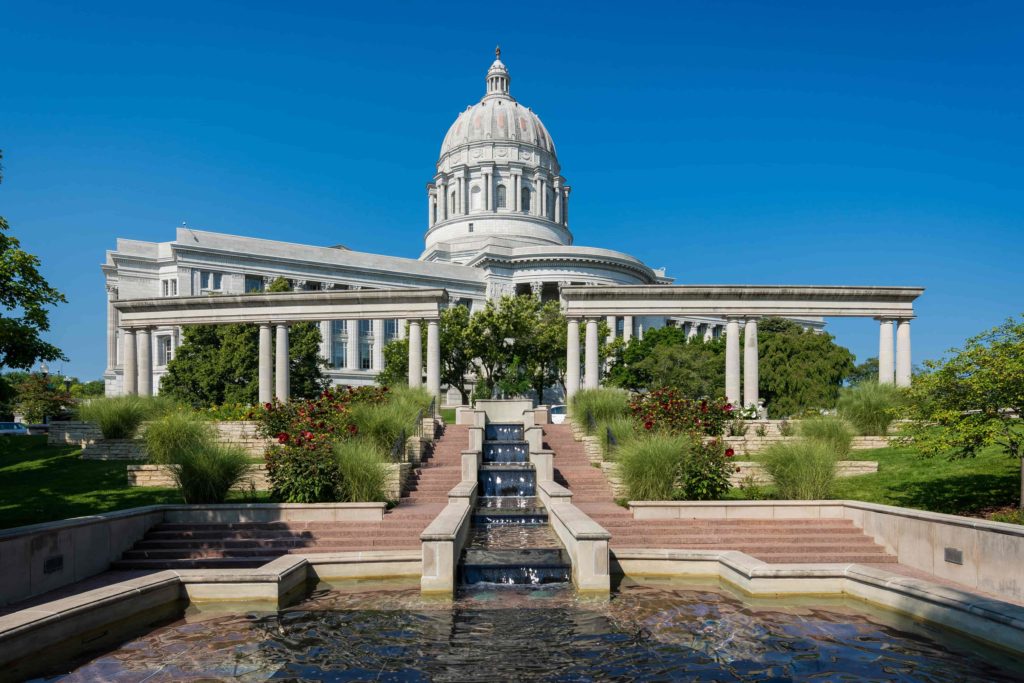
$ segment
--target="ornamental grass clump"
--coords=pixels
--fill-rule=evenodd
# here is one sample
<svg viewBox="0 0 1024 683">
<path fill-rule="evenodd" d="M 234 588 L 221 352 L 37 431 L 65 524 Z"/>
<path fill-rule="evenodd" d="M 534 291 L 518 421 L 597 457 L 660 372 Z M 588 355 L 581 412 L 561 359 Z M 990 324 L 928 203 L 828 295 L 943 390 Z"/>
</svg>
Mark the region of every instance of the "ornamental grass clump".
<svg viewBox="0 0 1024 683">
<path fill-rule="evenodd" d="M 80 420 L 97 423 L 105 439 L 133 439 L 143 422 L 157 417 L 175 408 L 174 402 L 164 397 L 145 397 L 133 395 L 105 398 L 98 398 L 82 404 L 77 411 Z"/>
<path fill-rule="evenodd" d="M 355 429 L 353 433 L 370 442 L 383 453 L 390 453 L 400 437 L 412 435 L 415 426 L 416 410 L 400 403 L 388 403 L 379 405 L 356 405 L 352 407 L 350 415 L 351 422 Z"/>
<path fill-rule="evenodd" d="M 597 424 L 597 435 L 601 441 L 605 457 L 611 460 L 615 460 L 618 449 L 633 440 L 637 434 L 634 420 L 628 416 L 619 416 L 621 417 L 609 418 Z"/>
<path fill-rule="evenodd" d="M 215 504 L 224 502 L 230 490 L 240 482 L 246 474 L 250 465 L 248 453 L 243 448 L 218 444 L 213 427 L 204 417 L 191 412 L 179 410 L 168 413 L 149 423 L 145 435 L 147 453 L 152 462 L 167 466 L 185 502 L 189 504 Z"/>
<path fill-rule="evenodd" d="M 837 404 L 838 413 L 853 425 L 858 434 L 865 436 L 884 436 L 895 419 L 902 402 L 902 395 L 899 389 L 893 385 L 874 382 L 862 382 L 854 386 L 842 389 Z"/>
<path fill-rule="evenodd" d="M 387 477 L 389 473 L 386 463 L 390 457 L 387 451 L 382 451 L 370 440 L 363 438 L 357 438 L 352 440 L 337 443 L 334 448 L 334 454 L 337 459 L 341 476 L 340 497 L 344 502 L 386 502 Z"/>
<path fill-rule="evenodd" d="M 818 417 L 801 420 L 799 428 L 799 435 L 805 439 L 818 442 L 826 446 L 834 455 L 837 460 L 843 459 L 849 455 L 854 434 L 851 428 L 844 420 L 833 417 Z"/>
<path fill-rule="evenodd" d="M 617 454 L 619 473 L 630 500 L 676 500 L 678 495 L 677 484 L 682 456 L 691 446 L 690 440 L 684 436 L 661 435 L 647 435 L 631 441 L 620 448 Z"/>
<path fill-rule="evenodd" d="M 765 451 L 760 459 L 769 475 L 773 478 L 779 498 L 789 500 L 822 500 L 830 497 L 835 478 L 836 457 L 833 450 L 826 442 L 813 439 L 800 439 L 791 443 L 782 443 L 774 445 Z"/>
<path fill-rule="evenodd" d="M 588 389 L 577 392 L 572 398 L 570 404 L 570 410 L 574 421 L 581 425 L 590 435 L 595 432 L 598 424 L 605 421 L 627 415 L 629 411 L 629 394 L 624 390 L 613 388 L 603 388 L 601 389 Z"/>
</svg>

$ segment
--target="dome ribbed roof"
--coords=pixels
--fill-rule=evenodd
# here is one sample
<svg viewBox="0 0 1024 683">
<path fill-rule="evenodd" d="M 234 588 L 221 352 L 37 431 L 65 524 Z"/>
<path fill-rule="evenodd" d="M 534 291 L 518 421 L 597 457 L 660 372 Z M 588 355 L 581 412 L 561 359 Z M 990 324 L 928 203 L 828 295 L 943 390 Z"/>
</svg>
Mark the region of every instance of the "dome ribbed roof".
<svg viewBox="0 0 1024 683">
<path fill-rule="evenodd" d="M 465 144 L 498 140 L 513 141 L 530 144 L 555 155 L 555 148 L 550 135 L 538 116 L 528 108 L 521 105 L 509 94 L 509 76 L 506 67 L 498 58 L 494 61 L 487 73 L 487 92 L 480 102 L 469 107 L 457 117 L 445 136 L 440 152 L 442 157 L 455 148 Z"/>
</svg>

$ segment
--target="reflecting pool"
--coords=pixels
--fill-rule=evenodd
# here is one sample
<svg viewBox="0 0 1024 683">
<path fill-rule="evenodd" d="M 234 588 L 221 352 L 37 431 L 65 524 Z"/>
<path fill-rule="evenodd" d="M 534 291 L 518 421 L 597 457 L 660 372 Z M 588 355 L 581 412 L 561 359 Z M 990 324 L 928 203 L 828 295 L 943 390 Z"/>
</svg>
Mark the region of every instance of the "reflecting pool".
<svg viewBox="0 0 1024 683">
<path fill-rule="evenodd" d="M 317 591 L 305 602 L 277 613 L 193 614 L 76 666 L 55 680 L 77 681 L 286 680 L 337 681 L 495 681 L 518 680 L 573 681 L 605 680 L 636 681 L 1019 681 L 1024 662 L 929 626 L 852 601 L 812 599 L 778 601 L 744 599 L 715 584 L 626 582 L 611 600 L 585 599 L 566 589 L 477 587 L 464 593 L 453 603 L 421 599 L 416 588 L 359 584 Z"/>
</svg>

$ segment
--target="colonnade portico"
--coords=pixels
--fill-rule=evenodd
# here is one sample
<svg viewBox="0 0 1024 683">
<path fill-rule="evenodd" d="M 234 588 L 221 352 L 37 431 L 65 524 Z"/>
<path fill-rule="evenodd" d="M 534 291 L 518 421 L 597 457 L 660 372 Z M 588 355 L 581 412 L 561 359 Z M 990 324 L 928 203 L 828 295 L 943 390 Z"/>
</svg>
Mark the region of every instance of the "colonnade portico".
<svg viewBox="0 0 1024 683">
<path fill-rule="evenodd" d="M 408 320 L 410 325 L 409 364 L 409 386 L 422 387 L 422 348 L 420 340 L 421 320 L 426 322 L 428 330 L 426 388 L 433 396 L 440 394 L 440 350 L 438 321 L 441 308 L 447 300 L 447 291 L 440 289 L 400 289 L 394 290 L 306 291 L 270 294 L 131 299 L 114 301 L 123 335 L 124 393 L 147 396 L 153 394 L 151 329 L 173 325 L 255 323 L 259 326 L 258 364 L 259 402 L 288 401 L 291 391 L 289 346 L 290 326 L 297 322 L 332 320 L 347 320 L 352 329 L 358 330 L 359 320 L 372 320 L 375 333 L 383 329 L 382 319 Z M 355 344 L 348 344 L 350 353 Z"/>
<path fill-rule="evenodd" d="M 725 319 L 726 348 L 725 389 L 727 400 L 735 405 L 756 406 L 759 401 L 759 375 L 758 321 L 765 316 L 804 318 L 811 316 L 830 317 L 865 317 L 880 320 L 879 381 L 909 387 L 911 380 L 910 320 L 914 317 L 913 302 L 925 289 L 917 287 L 767 286 L 635 285 L 602 287 L 565 287 L 561 292 L 563 313 L 568 317 L 566 391 L 569 398 L 580 389 L 579 373 L 580 363 L 579 328 L 582 321 L 586 327 L 583 388 L 598 388 L 599 382 L 597 325 L 600 319 L 624 315 L 628 322 L 623 331 L 632 330 L 632 316 L 674 317 L 711 316 Z M 895 363 L 893 352 L 893 328 L 895 324 Z M 743 331 L 742 354 L 740 342 L 741 326 Z"/>
</svg>

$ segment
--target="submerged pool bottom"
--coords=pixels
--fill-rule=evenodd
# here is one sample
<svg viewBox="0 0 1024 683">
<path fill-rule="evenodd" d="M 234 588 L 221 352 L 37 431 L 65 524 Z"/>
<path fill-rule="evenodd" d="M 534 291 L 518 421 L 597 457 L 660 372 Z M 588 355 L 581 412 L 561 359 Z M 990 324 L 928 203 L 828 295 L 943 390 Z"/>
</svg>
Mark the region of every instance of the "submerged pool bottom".
<svg viewBox="0 0 1024 683">
<path fill-rule="evenodd" d="M 894 615 L 838 600 L 801 605 L 801 601 L 747 601 L 715 587 L 630 582 L 609 600 L 583 599 L 564 589 L 485 588 L 468 592 L 451 604 L 423 600 L 415 589 L 348 589 L 318 592 L 301 604 L 280 612 L 206 616 L 170 624 L 78 667 L 58 680 L 85 681 L 275 680 L 475 681 L 536 680 L 563 681 L 613 680 L 628 681 L 1016 681 L 1024 663 Z"/>
</svg>

